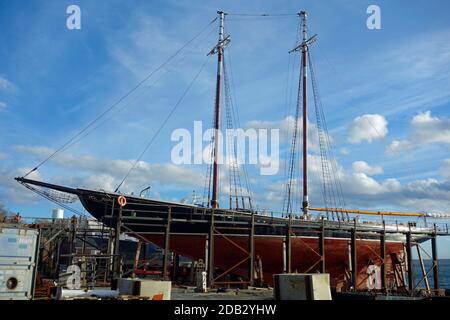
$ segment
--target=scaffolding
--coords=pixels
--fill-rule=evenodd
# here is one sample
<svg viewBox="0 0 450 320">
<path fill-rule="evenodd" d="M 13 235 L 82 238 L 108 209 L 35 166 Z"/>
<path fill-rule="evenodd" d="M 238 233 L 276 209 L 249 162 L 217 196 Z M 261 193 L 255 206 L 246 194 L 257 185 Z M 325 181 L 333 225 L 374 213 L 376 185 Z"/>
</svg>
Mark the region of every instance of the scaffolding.
<svg viewBox="0 0 450 320">
<path fill-rule="evenodd" d="M 326 239 L 336 232 L 346 233 L 349 251 L 349 284 L 346 290 L 353 292 L 360 291 L 358 280 L 358 260 L 362 246 L 366 246 L 373 252 L 374 263 L 380 266 L 381 288 L 374 288 L 372 292 L 404 292 L 409 295 L 416 295 L 421 282 L 425 284 L 425 289 L 421 294 L 433 295 L 440 293 L 439 282 L 437 247 L 436 237 L 449 235 L 448 226 L 427 223 L 423 226 L 416 223 L 398 223 L 387 225 L 383 219 L 381 223 L 368 222 L 364 223 L 355 219 L 351 221 L 332 221 L 321 218 L 316 220 L 292 217 L 286 218 L 262 216 L 253 213 L 216 209 L 193 207 L 191 213 L 182 217 L 173 215 L 174 207 L 169 205 L 156 211 L 141 211 L 124 207 L 119 210 L 114 210 L 114 204 L 111 204 L 111 214 L 103 217 L 105 224 L 119 226 L 119 231 L 138 238 L 143 242 L 150 242 L 144 235 L 149 234 L 156 234 L 163 238 L 161 276 L 164 280 L 173 280 L 170 270 L 171 263 L 170 258 L 174 255 L 170 240 L 181 227 L 189 236 L 189 230 L 193 230 L 192 235 L 200 233 L 205 236 L 205 255 L 202 260 L 205 261 L 209 287 L 239 286 L 243 287 L 261 285 L 263 276 L 261 257 L 255 257 L 255 239 L 264 235 L 260 230 L 271 229 L 284 230 L 284 263 L 284 272 L 292 272 L 292 256 L 296 254 L 292 249 L 292 240 L 296 239 L 318 258 L 301 273 L 319 272 L 324 273 L 327 269 Z M 427 271 L 424 266 L 420 281 L 416 284 L 413 266 L 413 248 L 421 249 L 421 243 L 413 239 L 417 238 L 431 240 L 433 266 Z M 226 266 L 216 264 L 216 243 L 219 238 L 225 241 L 236 254 L 241 254 L 243 258 Z M 395 260 L 391 255 L 386 253 L 386 241 L 394 235 L 403 241 L 404 253 Z M 233 281 L 228 276 L 244 265 L 247 270 L 247 277 Z M 365 245 L 363 240 L 368 233 L 372 235 L 372 241 L 378 241 L 379 251 Z M 311 237 L 312 233 L 318 247 L 316 248 L 302 240 L 304 236 Z M 237 234 L 246 237 L 246 246 L 236 242 L 232 237 Z M 387 286 L 387 276 L 395 278 L 395 285 Z M 433 288 L 431 288 L 428 278 L 433 273 Z M 390 259 L 392 263 L 388 269 L 385 260 Z M 422 256 L 419 253 L 419 262 L 423 266 Z M 155 231 L 142 231 L 144 228 L 150 228 Z M 176 263 L 176 258 L 174 258 L 174 268 Z"/>
</svg>

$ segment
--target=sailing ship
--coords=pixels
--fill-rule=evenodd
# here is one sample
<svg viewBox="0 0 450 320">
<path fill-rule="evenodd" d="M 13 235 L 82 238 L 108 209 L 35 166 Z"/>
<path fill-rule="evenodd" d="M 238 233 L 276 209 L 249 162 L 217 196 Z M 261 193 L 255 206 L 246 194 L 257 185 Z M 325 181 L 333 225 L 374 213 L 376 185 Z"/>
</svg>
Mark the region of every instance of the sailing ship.
<svg viewBox="0 0 450 320">
<path fill-rule="evenodd" d="M 308 71 L 310 63 L 309 48 L 317 39 L 316 35 L 309 37 L 307 27 L 307 12 L 300 12 L 302 35 L 297 47 L 290 52 L 301 54 L 298 103 L 296 114 L 291 155 L 283 216 L 268 215 L 255 210 L 249 201 L 247 206 L 224 209 L 219 206 L 219 139 L 215 137 L 213 150 L 211 198 L 206 205 L 173 202 L 126 195 L 119 193 L 63 186 L 21 177 L 15 178 L 19 183 L 47 198 L 58 203 L 70 202 L 71 197 L 76 196 L 87 211 L 95 218 L 128 234 L 197 261 L 202 260 L 206 263 L 211 285 L 230 284 L 229 274 L 239 275 L 248 279 L 250 284 L 254 279 L 253 266 L 257 258 L 262 264 L 264 282 L 271 284 L 273 274 L 296 272 L 302 273 L 329 272 L 332 288 L 370 289 L 369 279 L 374 268 L 392 269 L 397 260 L 404 260 L 404 231 L 412 233 L 412 241 L 419 243 L 429 239 L 428 235 L 436 230 L 409 225 L 392 225 L 385 223 L 365 223 L 349 218 L 349 214 L 387 216 L 427 217 L 425 213 L 406 213 L 354 210 L 346 209 L 329 201 L 324 208 L 310 207 L 308 189 Z M 224 31 L 225 13 L 219 11 L 219 40 L 209 54 L 217 56 L 217 70 L 214 121 L 215 136 L 221 128 L 221 98 L 223 82 L 224 51 L 230 40 Z M 299 183 L 294 174 L 298 150 L 297 126 L 302 119 L 302 185 L 302 210 L 295 213 L 293 203 L 296 191 L 294 184 Z M 328 187 L 337 185 L 330 180 L 333 165 L 323 160 L 322 167 L 329 173 L 323 176 Z M 396 286 L 394 273 L 387 272 L 385 287 Z M 357 261 L 351 261 L 352 251 L 349 246 L 352 240 L 356 242 Z M 380 231 L 383 231 L 383 249 L 380 244 Z M 326 137 L 322 142 L 327 147 Z M 330 190 L 327 198 L 332 198 Z M 328 189 L 324 187 L 325 196 Z"/>
</svg>

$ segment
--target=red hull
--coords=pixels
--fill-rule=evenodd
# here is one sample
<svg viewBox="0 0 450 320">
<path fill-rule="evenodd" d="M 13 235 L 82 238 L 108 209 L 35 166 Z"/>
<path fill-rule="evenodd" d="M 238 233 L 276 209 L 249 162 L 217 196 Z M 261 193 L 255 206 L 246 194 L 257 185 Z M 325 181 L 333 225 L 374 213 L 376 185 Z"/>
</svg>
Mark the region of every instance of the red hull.
<svg viewBox="0 0 450 320">
<path fill-rule="evenodd" d="M 330 281 L 333 288 L 339 287 L 348 288 L 350 284 L 345 275 L 350 270 L 349 263 L 349 239 L 326 238 L 325 245 L 326 272 L 330 274 Z M 255 256 L 261 256 L 265 283 L 272 284 L 273 274 L 283 273 L 283 237 L 257 236 L 255 240 Z M 318 271 L 318 238 L 298 237 L 292 239 L 292 271 L 300 273 L 313 273 Z M 357 240 L 358 289 L 367 289 L 367 282 L 368 278 L 367 269 L 370 259 L 376 265 L 380 266 L 381 262 L 379 255 L 380 250 L 379 241 Z M 202 235 L 175 235 L 170 236 L 170 250 L 176 253 L 194 260 L 205 259 L 205 249 L 206 237 Z M 246 258 L 247 254 L 222 237 L 216 236 L 214 240 L 215 246 L 214 263 L 216 267 L 226 270 Z M 386 242 L 386 255 L 385 259 L 388 285 L 392 281 L 389 271 L 391 267 L 390 253 L 403 254 L 403 244 L 399 242 Z M 160 247 L 164 247 L 164 235 L 144 235 L 148 240 Z M 246 250 L 248 246 L 248 237 L 230 236 L 228 238 Z M 233 270 L 233 273 L 248 276 L 248 262 L 244 262 L 240 266 Z"/>
</svg>

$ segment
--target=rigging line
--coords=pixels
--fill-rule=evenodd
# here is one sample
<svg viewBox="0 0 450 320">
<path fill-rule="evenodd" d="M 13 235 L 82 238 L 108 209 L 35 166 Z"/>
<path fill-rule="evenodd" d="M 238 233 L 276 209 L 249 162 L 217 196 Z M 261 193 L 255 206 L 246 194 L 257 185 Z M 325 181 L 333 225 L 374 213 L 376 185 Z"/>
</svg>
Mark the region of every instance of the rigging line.
<svg viewBox="0 0 450 320">
<path fill-rule="evenodd" d="M 20 183 L 23 185 L 28 189 L 43 197 L 56 204 L 80 216 L 85 216 L 85 214 L 71 207 L 70 206 L 56 200 L 49 196 L 44 192 L 37 189 L 25 183 Z"/>
<path fill-rule="evenodd" d="M 250 21 L 252 22 L 268 20 L 274 21 L 276 20 L 281 21 L 279 20 L 285 21 L 287 21 L 283 19 L 290 18 L 292 17 L 276 16 L 268 16 L 260 17 L 262 16 L 257 16 L 255 17 L 246 17 L 228 18 L 227 21 L 228 22 L 232 21 L 230 22 Z M 261 19 L 261 18 L 265 18 L 266 19 Z"/>
<path fill-rule="evenodd" d="M 211 150 L 203 149 L 202 147 L 202 159 L 204 159 L 205 152 L 209 150 L 208 155 L 209 155 L 208 160 L 206 164 L 205 180 L 204 181 L 203 191 L 202 206 L 205 206 L 206 201 L 204 200 L 207 199 L 206 195 L 209 194 L 209 187 L 208 187 L 210 183 L 209 179 L 210 175 L 210 169 L 211 165 L 210 165 L 212 157 L 211 152 Z M 208 148 L 213 143 L 211 138 L 209 142 Z M 211 126 L 211 128 L 214 127 L 214 122 Z"/>
<path fill-rule="evenodd" d="M 217 20 L 217 17 L 209 23 L 198 33 L 181 47 L 172 55 L 165 61 L 155 69 L 136 85 L 129 91 L 109 107 L 99 115 L 80 131 L 71 138 L 59 148 L 55 150 L 52 154 L 42 161 L 34 168 L 22 177 L 26 177 L 30 174 L 38 169 L 38 168 L 51 159 L 73 141 L 82 134 L 94 124 L 102 118 L 113 109 L 129 96 L 140 87 L 157 72 L 163 68 L 166 65 L 174 58 L 191 43 L 196 39 L 211 25 Z"/>
<path fill-rule="evenodd" d="M 133 165 L 129 170 L 121 182 L 114 191 L 117 192 L 133 170 L 134 170 L 136 166 L 157 137 L 164 127 L 173 114 L 184 99 L 187 94 L 197 79 L 200 75 L 208 61 L 208 55 L 198 72 L 185 90 L 180 98 L 169 113 L 158 129 L 152 137 L 142 152 L 136 160 Z"/>
<path fill-rule="evenodd" d="M 242 127 L 240 117 L 236 107 L 235 107 L 237 99 L 235 94 L 236 90 L 235 91 L 234 77 L 232 65 L 231 54 L 231 46 L 226 55 L 227 61 L 229 61 L 229 65 L 230 73 L 229 77 L 231 81 L 232 92 L 229 97 L 231 105 L 232 113 L 233 117 L 236 127 Z M 242 170 L 244 175 L 244 181 L 246 189 L 249 202 L 250 209 L 252 209 L 251 196 L 251 191 L 247 167 L 244 162 L 242 166 Z M 227 78 L 228 83 L 228 72 L 227 74 L 228 66 L 225 71 L 225 75 Z M 236 154 L 238 153 L 239 147 L 236 142 Z M 243 195 L 243 189 L 240 183 L 241 193 Z M 230 90 L 229 86 L 227 90 Z M 225 70 L 225 64 L 224 67 Z M 240 175 L 239 178 L 240 181 Z M 237 162 L 237 157 L 236 160 Z"/>
<path fill-rule="evenodd" d="M 233 122 L 235 128 L 242 128 L 240 117 L 238 110 L 236 106 L 237 102 L 235 86 L 234 80 L 234 76 L 232 64 L 231 53 L 231 46 L 230 46 L 225 56 L 224 63 L 224 84 L 226 89 L 225 91 L 228 98 L 230 104 L 232 117 L 231 121 L 231 125 L 233 128 Z M 248 203 L 250 210 L 253 210 L 252 198 L 252 194 L 249 180 L 247 167 L 244 161 L 241 167 L 236 164 L 237 175 L 239 187 L 243 208 L 245 208 L 245 197 L 247 197 Z M 233 151 L 235 155 L 235 162 L 237 162 L 237 153 L 245 151 L 245 147 L 242 151 L 238 143 L 236 142 L 233 147 Z M 240 173 L 241 168 L 243 173 L 243 178 L 245 186 L 246 195 L 244 197 L 244 188 L 242 185 Z M 230 62 L 225 65 L 225 61 L 229 61 Z M 230 74 L 228 74 L 228 69 L 230 70 Z M 231 89 L 229 88 L 231 83 Z M 237 193 L 236 198 L 237 200 Z"/>
<path fill-rule="evenodd" d="M 311 78 L 312 78 L 315 103 L 319 109 L 320 116 L 322 123 L 322 125 L 325 135 L 326 156 L 330 159 L 327 160 L 331 163 L 331 169 L 332 177 L 331 177 L 333 197 L 338 199 L 340 206 L 345 208 L 345 198 L 342 189 L 341 180 L 339 176 L 339 170 L 330 137 L 323 109 L 322 101 L 319 94 L 319 90 L 315 75 L 314 60 L 311 52 L 309 56 L 309 61 L 311 73 Z M 341 218 L 349 220 L 348 212 L 344 215 L 343 213 Z M 333 207 L 338 207 L 336 202 Z M 337 193 L 334 195 L 335 191 Z"/>
<path fill-rule="evenodd" d="M 203 206 L 205 206 L 205 199 L 207 199 L 206 204 L 206 207 L 209 207 L 210 204 L 211 192 L 212 172 L 214 148 L 213 147 L 214 140 L 214 136 L 212 135 L 211 134 L 210 143 L 208 146 L 209 150 L 208 155 L 209 155 L 205 176 L 205 182 L 203 192 Z M 213 116 L 211 127 L 209 128 L 214 128 L 214 123 L 215 121 Z M 204 153 L 203 149 L 202 152 L 202 158 L 204 154 Z M 207 198 L 206 197 L 207 194 Z"/>
<path fill-rule="evenodd" d="M 248 16 L 261 17 L 280 16 L 298 16 L 298 13 L 290 13 L 272 14 L 263 13 L 259 14 L 243 13 L 227 13 L 228 16 Z"/>
<path fill-rule="evenodd" d="M 149 92 L 145 90 L 150 90 L 154 88 L 155 84 L 171 72 L 176 71 L 177 66 L 184 62 L 188 54 L 183 53 L 178 61 L 175 61 L 172 69 L 166 68 L 164 72 L 152 82 L 146 86 L 138 93 L 126 103 L 126 104 L 112 112 L 99 123 L 88 131 L 86 131 L 83 135 L 79 137 L 60 151 L 63 152 L 67 150 L 80 141 L 85 138 L 93 132 L 95 131 L 106 123 L 116 115 L 123 111 L 139 98 L 144 96 L 144 95 Z M 199 42 L 201 43 L 209 37 L 215 29 L 211 27 L 211 32 Z"/>
<path fill-rule="evenodd" d="M 247 182 L 247 193 L 248 194 L 244 195 L 244 190 L 242 184 L 240 173 L 240 169 L 241 167 L 238 162 L 238 152 L 239 148 L 238 143 L 230 139 L 229 144 L 231 150 L 232 156 L 232 164 L 234 188 L 234 193 L 236 205 L 236 210 L 239 205 L 239 197 L 241 197 L 242 205 L 245 210 L 245 196 L 249 196 L 249 188 Z M 232 93 L 230 91 L 230 82 L 228 72 L 228 63 L 225 63 L 229 57 L 228 54 L 225 60 L 224 58 L 224 77 L 225 95 L 227 110 L 227 126 L 232 130 L 235 126 L 239 127 L 240 125 L 237 119 L 238 115 Z M 242 165 L 244 173 L 244 181 L 245 179 L 245 163 Z M 230 61 L 230 71 L 231 69 L 231 59 Z"/>
<path fill-rule="evenodd" d="M 294 71 L 296 70 L 296 59 L 291 59 L 292 55 L 289 55 L 288 68 L 287 72 L 286 85 L 285 98 L 286 122 L 286 126 L 285 133 L 286 139 L 290 135 L 291 131 L 291 123 L 290 118 L 292 110 L 292 98 L 294 90 L 294 85 L 295 75 Z M 288 157 L 288 148 L 286 148 L 285 155 L 285 177 L 287 177 L 287 171 L 288 165 L 287 167 Z"/>
<path fill-rule="evenodd" d="M 294 120 L 293 136 L 292 139 L 290 156 L 289 173 L 289 180 L 287 186 L 287 210 L 286 214 L 291 216 L 292 210 L 292 201 L 291 197 L 292 187 L 294 182 L 294 188 L 299 184 L 298 179 L 294 179 L 297 171 L 296 168 L 297 167 L 296 162 L 297 155 L 298 141 L 297 137 L 299 133 L 299 126 L 301 103 L 302 88 L 303 66 L 303 62 L 301 62 L 301 67 L 299 75 L 297 96 L 295 117 Z M 295 206 L 295 199 L 293 199 Z"/>
<path fill-rule="evenodd" d="M 287 72 L 286 73 L 286 84 L 284 92 L 285 92 L 286 125 L 282 134 L 287 140 L 291 131 L 290 115 L 291 113 L 291 101 L 290 96 L 292 96 L 292 82 L 291 78 L 293 75 L 295 68 L 294 66 L 295 60 L 292 59 L 292 55 L 289 55 Z M 288 181 L 289 176 L 288 171 L 289 166 L 288 166 L 290 155 L 288 146 L 283 152 L 284 156 L 284 171 L 283 175 L 285 180 Z M 287 196 L 285 194 L 283 201 L 283 212 L 284 212 L 286 205 Z M 290 71 L 292 67 L 292 72 Z"/>
<path fill-rule="evenodd" d="M 293 101 L 296 65 L 297 59 L 291 57 L 293 56 L 289 54 L 288 68 L 287 72 L 286 85 L 286 92 L 285 107 L 287 112 L 287 116 L 286 139 L 291 133 L 291 125 L 289 117 L 291 113 Z M 286 188 L 284 197 L 283 202 L 283 215 L 286 209 L 288 213 L 291 202 L 290 196 L 293 192 L 291 182 L 291 168 L 290 163 L 292 156 L 292 147 L 286 147 L 285 154 L 285 164 L 284 175 L 286 182 Z M 295 47 L 299 41 L 300 38 L 301 24 L 300 18 L 297 23 L 296 34 L 294 46 Z M 294 126 L 293 130 L 296 130 L 295 127 L 297 120 L 293 117 L 294 122 L 293 125 Z M 299 64 L 300 72 L 302 71 Z M 292 59 L 292 65 L 290 64 Z"/>
</svg>

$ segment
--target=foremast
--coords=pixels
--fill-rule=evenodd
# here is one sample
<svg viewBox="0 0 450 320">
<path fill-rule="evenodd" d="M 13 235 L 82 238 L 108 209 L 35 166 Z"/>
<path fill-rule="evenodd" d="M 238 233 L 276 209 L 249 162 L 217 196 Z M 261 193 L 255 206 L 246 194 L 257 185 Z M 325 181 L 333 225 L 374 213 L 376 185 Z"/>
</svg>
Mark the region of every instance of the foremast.
<svg viewBox="0 0 450 320">
<path fill-rule="evenodd" d="M 225 38 L 224 35 L 224 19 L 226 14 L 222 11 L 218 11 L 219 19 L 219 37 L 217 45 L 210 51 L 209 55 L 217 54 L 217 67 L 216 90 L 215 101 L 214 124 L 214 131 L 213 170 L 212 189 L 211 208 L 219 208 L 218 196 L 219 198 L 219 157 L 220 137 L 221 139 L 220 130 L 221 108 L 221 91 L 223 67 L 223 60 L 224 48 L 229 42 L 229 36 Z"/>
</svg>

